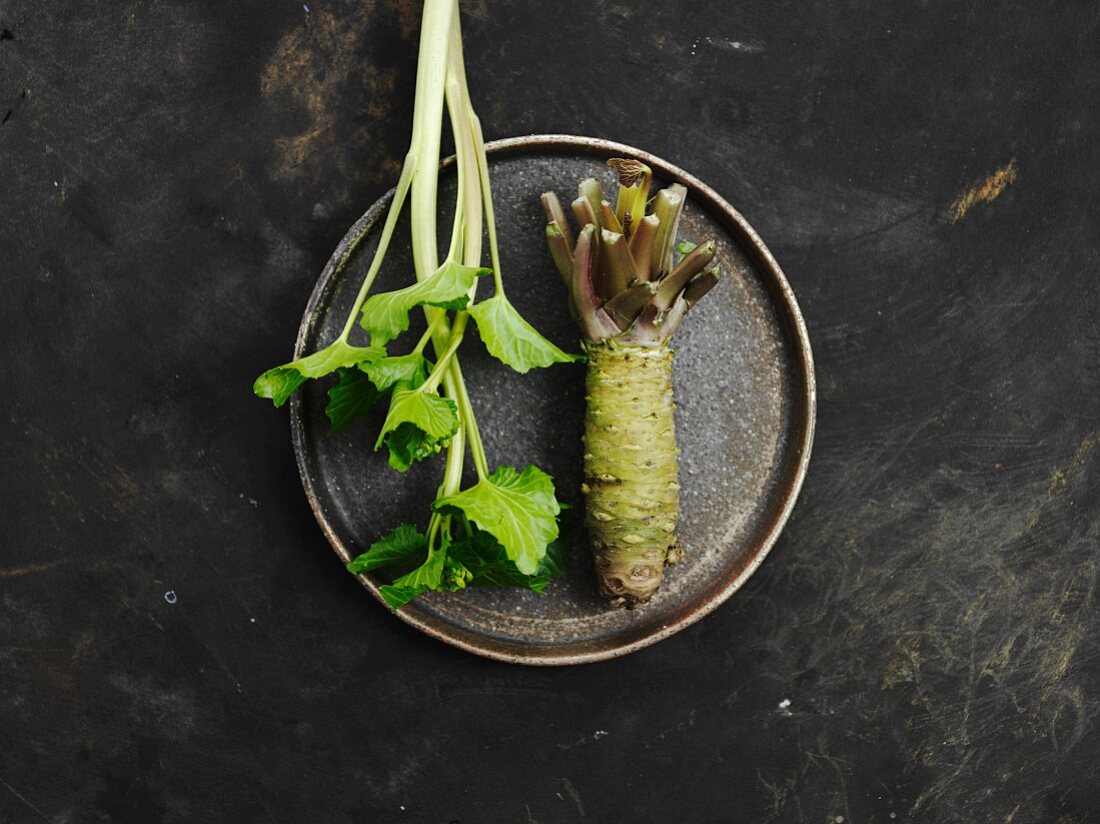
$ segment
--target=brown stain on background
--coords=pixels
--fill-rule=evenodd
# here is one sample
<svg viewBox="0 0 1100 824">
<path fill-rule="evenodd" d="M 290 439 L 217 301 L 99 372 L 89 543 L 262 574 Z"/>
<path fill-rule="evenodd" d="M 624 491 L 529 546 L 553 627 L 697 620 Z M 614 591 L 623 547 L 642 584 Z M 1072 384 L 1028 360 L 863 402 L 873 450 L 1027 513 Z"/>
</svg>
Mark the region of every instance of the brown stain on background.
<svg viewBox="0 0 1100 824">
<path fill-rule="evenodd" d="M 376 171 L 379 165 L 396 175 L 399 165 L 372 136 L 394 112 L 396 68 L 378 68 L 364 51 L 373 39 L 387 34 L 375 31 L 375 3 L 365 1 L 338 13 L 316 8 L 292 31 L 282 37 L 260 75 L 260 92 L 295 130 L 275 139 L 276 158 L 271 174 L 280 180 L 318 180 L 322 172 L 333 166 L 343 175 L 362 180 L 364 167 Z M 409 3 L 401 3 L 399 10 L 398 30 L 403 39 L 416 34 L 409 24 Z"/>
<path fill-rule="evenodd" d="M 1050 494 L 1063 491 L 1066 487 L 1072 475 L 1078 472 L 1084 459 L 1091 450 L 1100 444 L 1100 428 L 1088 434 L 1079 445 L 1070 461 L 1063 466 L 1056 468 L 1051 477 L 1049 490 Z"/>
<path fill-rule="evenodd" d="M 1046 494 L 1042 500 L 1029 511 L 1026 526 L 1028 530 L 1034 529 L 1039 523 L 1044 506 L 1049 504 L 1055 496 L 1065 491 L 1070 480 L 1079 470 L 1084 460 L 1090 451 L 1100 444 L 1100 428 L 1089 433 L 1078 446 L 1072 458 L 1065 464 L 1055 468 L 1051 476 Z"/>
<path fill-rule="evenodd" d="M 47 504 L 51 519 L 58 530 L 70 529 L 72 524 L 91 525 L 124 521 L 143 509 L 150 499 L 150 492 L 128 468 L 113 458 L 108 446 L 87 437 L 57 438 L 32 424 L 25 426 L 27 436 L 37 441 L 36 459 L 38 470 L 45 482 L 40 493 Z M 45 563 L 0 569 L 0 578 L 18 577 L 51 569 L 53 564 Z M 88 492 L 93 490 L 101 497 L 93 504 L 89 502 Z"/>
<path fill-rule="evenodd" d="M 1007 164 L 997 170 L 983 181 L 967 190 L 954 201 L 949 208 L 949 219 L 952 224 L 960 219 L 976 204 L 990 202 L 1000 196 L 1007 187 L 1017 179 L 1017 170 L 1016 159 L 1012 158 Z"/>
<path fill-rule="evenodd" d="M 0 569 L 0 579 L 5 578 L 10 578 L 21 577 L 25 575 L 51 570 L 59 566 L 61 562 L 47 562 L 21 565 L 14 567 L 4 568 Z"/>
</svg>

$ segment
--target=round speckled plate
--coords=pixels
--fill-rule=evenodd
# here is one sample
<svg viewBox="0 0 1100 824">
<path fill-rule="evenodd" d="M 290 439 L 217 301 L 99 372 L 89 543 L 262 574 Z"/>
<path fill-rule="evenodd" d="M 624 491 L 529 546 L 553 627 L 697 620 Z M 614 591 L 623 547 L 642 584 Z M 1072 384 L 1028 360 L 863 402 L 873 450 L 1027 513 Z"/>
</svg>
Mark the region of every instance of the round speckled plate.
<svg viewBox="0 0 1100 824">
<path fill-rule="evenodd" d="M 488 146 L 504 273 L 511 298 L 523 315 L 560 346 L 577 351 L 578 332 L 568 313 L 565 292 L 545 246 L 540 193 L 553 189 L 569 200 L 582 177 L 614 178 L 604 161 L 612 156 L 636 156 L 653 167 L 659 186 L 678 181 L 690 191 L 679 234 L 694 241 L 715 237 L 724 278 L 709 296 L 693 309 L 674 339 L 676 415 L 681 458 L 681 538 L 687 557 L 668 571 L 662 588 L 649 605 L 630 611 L 609 608 L 598 598 L 579 515 L 584 366 L 566 364 L 520 376 L 490 358 L 474 335 L 460 353 L 491 465 L 535 463 L 555 477 L 560 499 L 574 506 L 565 523 L 572 545 L 567 579 L 554 582 L 544 595 L 515 590 L 471 590 L 422 596 L 396 615 L 429 635 L 468 651 L 509 662 L 544 665 L 589 662 L 621 655 L 661 640 L 707 615 L 734 593 L 763 561 L 791 512 L 807 467 L 814 430 L 815 390 L 811 350 L 805 326 L 793 294 L 776 261 L 744 218 L 714 191 L 675 166 L 629 146 L 595 139 L 553 135 L 497 140 Z M 325 387 L 310 383 L 291 405 L 292 437 L 304 486 L 320 525 L 342 562 L 349 561 L 387 529 L 405 520 L 424 524 L 442 469 L 441 460 L 419 464 L 403 476 L 391 470 L 372 444 L 384 416 L 384 406 L 339 435 L 328 434 Z M 341 241 L 313 290 L 300 329 L 294 356 L 313 351 L 337 336 L 369 264 L 392 192 L 374 204 Z M 396 235 L 376 287 L 383 290 L 405 286 L 412 271 L 406 221 Z M 454 172 L 442 176 L 440 203 L 453 203 Z M 378 579 L 362 575 L 361 583 L 378 598 Z M 420 316 L 408 335 L 415 341 L 424 327 Z"/>
</svg>

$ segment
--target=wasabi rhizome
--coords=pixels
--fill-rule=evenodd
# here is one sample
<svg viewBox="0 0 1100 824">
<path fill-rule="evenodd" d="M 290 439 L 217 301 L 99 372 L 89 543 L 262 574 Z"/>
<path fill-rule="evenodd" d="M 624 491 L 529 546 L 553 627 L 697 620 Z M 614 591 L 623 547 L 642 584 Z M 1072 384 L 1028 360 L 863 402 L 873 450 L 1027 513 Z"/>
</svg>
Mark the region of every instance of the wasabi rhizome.
<svg viewBox="0 0 1100 824">
<path fill-rule="evenodd" d="M 716 284 L 721 273 L 713 262 L 717 246 L 712 239 L 697 245 L 675 240 L 687 190 L 676 183 L 650 196 L 652 169 L 635 159 L 613 158 L 608 164 L 619 173 L 616 205 L 605 199 L 601 183 L 593 177 L 581 181 L 570 209 L 580 230 L 575 237 L 561 200 L 552 191 L 542 195 L 550 251 L 568 290 L 570 309 L 583 333 L 587 357 L 584 465 L 585 524 L 591 544 L 600 591 L 613 605 L 631 607 L 648 601 L 660 586 L 665 565 L 678 561 L 684 553 L 675 536 L 680 506 L 672 381 L 673 353 L 669 342 L 688 310 Z"/>
</svg>

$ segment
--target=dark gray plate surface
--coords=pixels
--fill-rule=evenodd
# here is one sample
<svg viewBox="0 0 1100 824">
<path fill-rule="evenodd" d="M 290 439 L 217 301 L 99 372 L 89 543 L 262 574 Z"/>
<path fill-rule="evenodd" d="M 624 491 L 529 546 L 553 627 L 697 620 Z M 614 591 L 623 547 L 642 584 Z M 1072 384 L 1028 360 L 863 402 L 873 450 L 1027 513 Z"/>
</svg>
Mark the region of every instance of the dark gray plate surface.
<svg viewBox="0 0 1100 824">
<path fill-rule="evenodd" d="M 609 609 L 597 596 L 579 515 L 584 365 L 562 365 L 520 376 L 490 358 L 475 335 L 465 343 L 460 355 L 491 465 L 535 463 L 555 477 L 560 499 L 575 507 L 563 520 L 571 538 L 570 572 L 543 595 L 513 590 L 475 590 L 421 597 L 397 616 L 431 635 L 466 650 L 502 660 L 533 664 L 579 663 L 621 655 L 657 641 L 705 616 L 738 589 L 765 557 L 790 513 L 804 476 L 814 433 L 815 389 L 809 340 L 794 297 L 776 262 L 744 219 L 713 191 L 672 164 L 618 143 L 565 136 L 536 136 L 492 142 L 488 145 L 504 276 L 511 300 L 543 333 L 563 347 L 577 352 L 578 333 L 567 311 L 564 288 L 545 247 L 540 193 L 551 188 L 570 200 L 581 177 L 600 176 L 610 190 L 613 176 L 604 161 L 619 154 L 640 157 L 653 167 L 659 186 L 678 180 L 690 189 L 679 236 L 697 241 L 715 237 L 725 277 L 711 294 L 692 310 L 675 339 L 675 385 L 682 488 L 680 538 L 686 549 L 685 561 L 668 569 L 663 588 L 648 606 L 632 611 Z M 309 384 L 291 406 L 293 443 L 306 492 L 324 532 L 343 562 L 365 550 L 380 534 L 404 520 L 423 524 L 442 472 L 442 460 L 420 464 L 402 476 L 388 468 L 384 454 L 372 452 L 384 407 L 338 435 L 328 434 L 325 385 Z M 322 274 L 306 308 L 295 351 L 296 356 L 316 350 L 337 336 L 371 259 L 390 195 L 384 196 L 349 230 Z M 406 220 L 402 220 L 375 289 L 399 288 L 412 277 Z M 455 179 L 451 172 L 441 180 L 440 203 L 452 203 Z M 419 316 L 406 337 L 415 340 L 424 326 Z M 376 579 L 362 576 L 363 584 L 377 596 Z M 449 234 L 450 220 L 440 221 L 441 236 Z"/>
</svg>

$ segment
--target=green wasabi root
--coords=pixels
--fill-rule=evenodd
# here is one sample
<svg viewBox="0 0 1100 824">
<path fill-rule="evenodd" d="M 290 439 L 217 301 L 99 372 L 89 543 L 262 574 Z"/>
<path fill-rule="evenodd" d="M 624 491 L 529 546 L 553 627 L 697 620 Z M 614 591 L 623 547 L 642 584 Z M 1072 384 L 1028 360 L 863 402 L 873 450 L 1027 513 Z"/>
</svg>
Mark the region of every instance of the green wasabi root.
<svg viewBox="0 0 1100 824">
<path fill-rule="evenodd" d="M 662 584 L 664 566 L 683 555 L 675 537 L 679 506 L 679 488 L 671 374 L 673 355 L 667 342 L 649 346 L 611 341 L 587 344 L 584 482 L 582 489 L 586 499 L 586 525 L 592 546 L 599 590 L 613 605 L 630 607 L 647 602 Z"/>
<path fill-rule="evenodd" d="M 570 309 L 584 336 L 588 360 L 583 493 L 586 499 L 586 525 L 593 549 L 599 589 L 612 605 L 629 608 L 647 602 L 660 587 L 665 565 L 677 562 L 684 554 L 675 537 L 678 519 L 679 493 L 671 379 L 672 353 L 669 341 L 689 310 L 717 284 L 721 273 L 715 259 L 719 246 L 712 240 L 677 243 L 677 230 L 688 190 L 674 183 L 651 197 L 652 169 L 635 159 L 614 157 L 607 163 L 618 172 L 619 191 L 615 211 L 604 198 L 601 182 L 593 178 L 582 181 L 571 207 L 579 228 L 575 236 L 557 194 L 547 191 L 541 198 L 547 221 L 547 238 L 554 261 L 568 289 Z"/>
</svg>

